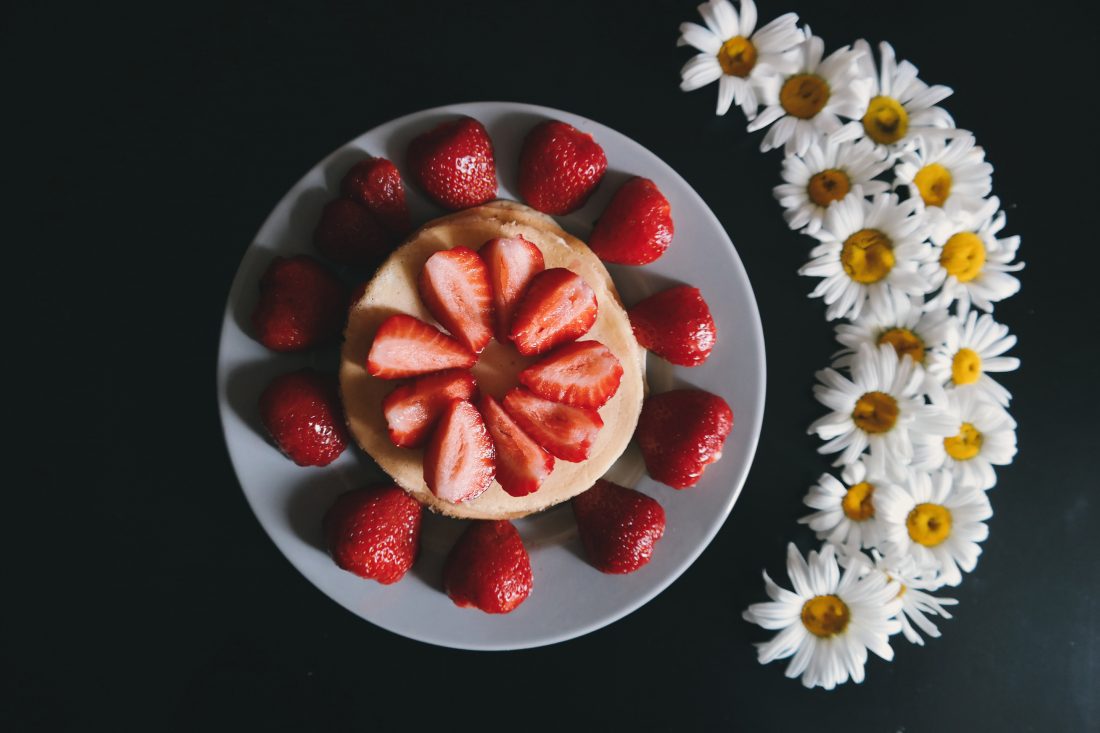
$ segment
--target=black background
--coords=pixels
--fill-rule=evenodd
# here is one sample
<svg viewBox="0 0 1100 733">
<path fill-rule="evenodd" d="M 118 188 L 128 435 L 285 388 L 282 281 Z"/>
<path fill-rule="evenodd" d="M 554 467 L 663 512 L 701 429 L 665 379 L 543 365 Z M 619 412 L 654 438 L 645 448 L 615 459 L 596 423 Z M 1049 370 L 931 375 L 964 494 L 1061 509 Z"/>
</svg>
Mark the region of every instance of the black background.
<svg viewBox="0 0 1100 733">
<path fill-rule="evenodd" d="M 1096 30 L 1067 3 L 886 3 L 879 0 L 761 4 L 762 19 L 795 9 L 831 49 L 859 37 L 889 41 L 931 81 L 956 88 L 946 106 L 986 147 L 1012 233 L 1023 234 L 1023 291 L 995 312 L 1018 336 L 1022 370 L 1005 378 L 1019 425 L 1019 456 L 990 495 L 996 511 L 978 568 L 953 594 L 961 601 L 942 638 L 918 649 L 897 638 L 895 662 L 869 661 L 866 682 L 826 693 L 783 678 L 783 665 L 758 666 L 752 644 L 769 635 L 739 619 L 745 605 L 764 599 L 760 569 L 782 576 L 785 542 L 811 547 L 809 531 L 796 525 L 804 492 L 826 465 L 804 427 L 821 412 L 809 396 L 814 372 L 836 348 L 820 302 L 805 297 L 813 282 L 795 275 L 811 243 L 787 230 L 769 190 L 778 180 L 779 154 L 759 155 L 738 111 L 714 117 L 715 86 L 683 95 L 677 71 L 691 53 L 675 46 L 679 22 L 698 19 L 693 2 L 361 2 L 104 5 L 20 3 L 5 9 L 0 56 L 5 92 L 5 295 L 9 297 L 7 421 L 17 437 L 6 439 L 5 594 L 3 718 L 7 730 L 394 729 L 410 725 L 549 728 L 922 731 L 1100 729 L 1100 543 L 1097 539 L 1097 304 Z M 240 257 L 273 204 L 313 164 L 345 141 L 390 118 L 443 103 L 490 99 L 530 102 L 566 109 L 614 127 L 654 151 L 692 183 L 726 226 L 750 274 L 765 323 L 769 384 L 762 441 L 742 498 L 713 544 L 672 587 L 628 618 L 579 640 L 507 655 L 430 648 L 374 628 L 326 599 L 280 556 L 246 506 L 222 443 L 214 389 L 216 345 L 226 295 Z"/>
</svg>

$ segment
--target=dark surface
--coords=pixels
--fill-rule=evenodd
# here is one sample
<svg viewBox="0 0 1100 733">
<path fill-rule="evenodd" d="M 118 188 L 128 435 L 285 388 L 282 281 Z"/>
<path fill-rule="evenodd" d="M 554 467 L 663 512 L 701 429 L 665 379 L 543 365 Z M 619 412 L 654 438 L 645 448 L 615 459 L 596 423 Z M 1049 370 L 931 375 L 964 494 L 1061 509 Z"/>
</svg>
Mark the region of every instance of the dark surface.
<svg viewBox="0 0 1100 733">
<path fill-rule="evenodd" d="M 751 643 L 768 635 L 739 619 L 745 605 L 764 599 L 760 568 L 782 577 L 785 543 L 811 546 L 809 531 L 795 524 L 805 489 L 825 467 L 804 427 L 822 411 L 810 398 L 812 375 L 836 348 L 808 280 L 795 276 L 811 243 L 787 230 L 769 190 L 778 180 L 779 154 L 759 155 L 738 111 L 714 117 L 715 88 L 680 94 L 677 69 L 691 54 L 674 46 L 679 22 L 697 19 L 693 3 L 584 2 L 528 3 L 304 3 L 276 8 L 260 3 L 115 7 L 21 3 L 6 9 L 0 47 L 5 86 L 6 233 L 6 293 L 19 295 L 8 322 L 32 327 L 5 349 L 33 379 L 10 377 L 7 417 L 22 438 L 6 442 L 8 466 L 3 660 L 8 673 L 0 716 L 6 730 L 165 729 L 389 729 L 456 722 L 571 729 L 579 723 L 672 730 L 1075 731 L 1100 729 L 1100 550 L 1094 458 L 1097 444 L 1096 168 L 1096 31 L 1065 3 L 1017 10 L 998 3 L 905 4 L 846 0 L 762 5 L 762 18 L 797 9 L 831 48 L 861 36 L 889 40 L 931 80 L 957 89 L 947 108 L 986 146 L 1012 233 L 1023 234 L 1023 291 L 996 312 L 1019 336 L 1023 370 L 1003 380 L 1015 395 L 1020 454 L 991 495 L 995 510 L 979 567 L 953 594 L 961 601 L 942 638 L 918 649 L 897 638 L 895 662 L 869 661 L 866 682 L 825 694 L 783 678 L 783 665 L 758 666 Z M 753 280 L 767 336 L 769 395 L 761 446 L 742 498 L 711 547 L 672 587 L 630 617 L 589 636 L 550 648 L 510 654 L 463 653 L 421 645 L 376 629 L 325 598 L 280 556 L 246 506 L 222 443 L 213 378 L 224 299 L 243 250 L 273 205 L 302 173 L 343 142 L 390 118 L 446 102 L 504 98 L 568 109 L 614 127 L 656 152 L 692 183 L 726 226 Z"/>
</svg>

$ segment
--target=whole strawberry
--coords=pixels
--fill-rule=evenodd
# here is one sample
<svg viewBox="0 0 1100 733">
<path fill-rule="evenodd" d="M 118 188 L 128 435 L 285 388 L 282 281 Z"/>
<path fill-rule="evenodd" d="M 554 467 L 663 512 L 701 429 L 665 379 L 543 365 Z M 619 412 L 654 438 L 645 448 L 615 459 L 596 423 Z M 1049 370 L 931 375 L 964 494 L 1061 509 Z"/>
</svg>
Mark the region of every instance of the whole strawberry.
<svg viewBox="0 0 1100 733">
<path fill-rule="evenodd" d="M 495 161 L 492 143 L 484 126 L 472 117 L 460 117 L 442 123 L 412 140 L 407 151 L 408 167 L 418 185 L 434 200 L 445 208 L 457 210 L 482 204 L 495 199 L 497 188 Z"/>
<path fill-rule="evenodd" d="M 277 257 L 269 264 L 259 283 L 260 298 L 252 314 L 252 321 L 257 340 L 269 349 L 282 352 L 301 351 L 336 341 L 342 329 L 347 306 L 346 288 L 338 277 L 318 261 L 306 255 L 300 255 L 289 258 Z"/>
<path fill-rule="evenodd" d="M 733 426 L 733 414 L 727 403 L 719 396 L 705 391 L 693 389 L 680 389 L 647 397 L 640 416 L 636 434 L 648 472 L 656 480 L 678 489 L 687 488 L 697 483 L 708 465 L 720 459 L 722 447 Z"/>
<path fill-rule="evenodd" d="M 278 448 L 300 466 L 326 466 L 345 450 L 348 439 L 335 377 L 308 368 L 278 376 L 267 387 L 261 395 L 259 405 L 261 421 L 270 434 Z"/>
<path fill-rule="evenodd" d="M 665 512 L 659 503 L 644 494 L 600 479 L 593 487 L 572 499 L 572 506 L 577 523 L 579 534 L 587 556 L 592 565 L 603 572 L 617 574 L 633 572 L 649 562 L 656 543 L 663 535 L 665 527 Z"/>
<path fill-rule="evenodd" d="M 401 579 L 413 564 L 418 553 L 421 522 L 421 506 L 416 500 L 394 485 L 350 491 L 338 497 L 324 517 L 323 526 L 327 547 L 333 559 L 338 566 L 361 577 L 374 580 L 387 586 Z"/>
<path fill-rule="evenodd" d="M 339 198 L 327 203 L 313 234 L 314 247 L 324 256 L 340 264 L 356 267 L 375 265 L 389 253 L 397 242 L 396 238 L 382 226 L 372 213 L 361 204 L 348 198 Z"/>
<path fill-rule="evenodd" d="M 707 360 L 716 342 L 716 327 L 709 308 L 698 289 L 690 286 L 677 286 L 650 296 L 632 307 L 628 312 L 635 336 L 641 345 L 674 364 L 691 367 L 700 365 Z"/>
<path fill-rule="evenodd" d="M 402 239 L 412 230 L 411 220 L 399 171 L 392 162 L 384 158 L 368 157 L 353 166 L 341 181 L 341 194 L 365 207 L 395 238 Z"/>
<path fill-rule="evenodd" d="M 460 607 L 475 607 L 487 613 L 508 613 L 520 605 L 531 593 L 533 578 L 528 554 L 517 531 L 511 523 L 505 520 L 477 521 L 471 524 L 449 553 L 444 570 L 444 587 L 453 602 Z"/>
<path fill-rule="evenodd" d="M 629 180 L 620 187 L 595 225 L 589 241 L 590 248 L 604 261 L 618 264 L 643 265 L 655 261 L 666 251 L 673 238 L 674 228 L 668 201 L 650 179 L 636 177 Z"/>
<path fill-rule="evenodd" d="M 549 120 L 535 126 L 527 135 L 522 150 L 520 160 L 519 193 L 530 206 L 550 215 L 565 215 L 581 207 L 598 185 L 606 171 L 607 160 L 603 150 L 592 137 L 561 121 Z"/>
</svg>

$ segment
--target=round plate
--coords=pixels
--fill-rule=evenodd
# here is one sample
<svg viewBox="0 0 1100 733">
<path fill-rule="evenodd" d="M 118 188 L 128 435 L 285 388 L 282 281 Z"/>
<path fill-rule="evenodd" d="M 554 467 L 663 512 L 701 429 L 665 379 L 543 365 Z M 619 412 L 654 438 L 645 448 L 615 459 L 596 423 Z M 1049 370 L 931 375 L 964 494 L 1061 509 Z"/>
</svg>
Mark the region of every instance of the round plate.
<svg viewBox="0 0 1100 733">
<path fill-rule="evenodd" d="M 675 171 L 638 143 L 596 122 L 559 110 L 516 103 L 486 102 L 452 105 L 419 112 L 388 122 L 356 138 L 317 164 L 278 203 L 247 250 L 230 291 L 223 324 L 217 370 L 218 399 L 229 454 L 249 504 L 274 543 L 305 577 L 348 610 L 390 631 L 425 642 L 456 648 L 491 650 L 527 648 L 559 642 L 593 631 L 635 610 L 673 582 L 702 552 L 726 519 L 746 478 L 759 437 L 765 394 L 764 343 L 759 315 L 748 277 L 725 230 L 700 197 Z M 606 476 L 656 498 L 666 510 L 667 527 L 650 563 L 633 574 L 605 575 L 586 563 L 568 504 L 514 522 L 530 553 L 535 585 L 530 597 L 514 612 L 502 616 L 456 607 L 440 587 L 444 557 L 467 523 L 424 512 L 420 554 L 414 567 L 398 584 L 383 586 L 340 570 L 325 553 L 320 528 L 324 513 L 337 494 L 386 479 L 369 458 L 354 446 L 325 468 L 299 468 L 272 446 L 258 418 L 257 397 L 275 375 L 308 365 L 334 373 L 338 363 L 337 349 L 288 356 L 267 350 L 251 337 L 249 321 L 261 275 L 273 256 L 311 251 L 311 235 L 324 204 L 337 195 L 340 179 L 352 163 L 368 154 L 386 157 L 402 167 L 408 141 L 443 120 L 464 113 L 484 123 L 495 145 L 500 197 L 516 199 L 519 152 L 526 132 L 539 121 L 557 118 L 593 135 L 606 152 L 609 166 L 605 179 L 583 209 L 556 220 L 567 230 L 586 241 L 592 225 L 621 183 L 636 174 L 652 179 L 670 201 L 676 235 L 665 256 L 647 267 L 609 266 L 625 305 L 680 282 L 700 288 L 717 322 L 718 342 L 706 364 L 695 368 L 674 367 L 650 354 L 646 376 L 652 393 L 688 385 L 720 394 L 732 407 L 736 420 L 720 461 L 709 466 L 697 486 L 680 492 L 649 479 L 634 443 Z M 406 190 L 415 224 L 443 214 L 410 185 Z"/>
</svg>

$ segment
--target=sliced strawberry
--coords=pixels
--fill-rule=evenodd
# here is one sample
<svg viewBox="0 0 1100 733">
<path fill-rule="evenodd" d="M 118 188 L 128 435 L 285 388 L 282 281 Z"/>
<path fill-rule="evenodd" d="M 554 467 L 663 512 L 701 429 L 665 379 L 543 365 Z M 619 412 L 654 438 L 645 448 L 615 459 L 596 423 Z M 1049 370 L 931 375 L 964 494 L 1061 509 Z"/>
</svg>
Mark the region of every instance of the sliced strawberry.
<svg viewBox="0 0 1100 733">
<path fill-rule="evenodd" d="M 446 369 L 469 369 L 477 362 L 477 355 L 458 342 L 427 323 L 406 314 L 395 314 L 382 323 L 375 335 L 367 360 L 367 370 L 373 376 L 385 379 L 396 379 L 416 376 Z"/>
<path fill-rule="evenodd" d="M 421 299 L 431 314 L 459 341 L 476 353 L 480 353 L 492 338 L 492 295 L 486 265 L 476 253 L 466 246 L 437 252 L 429 257 L 421 271 L 418 282 Z"/>
<path fill-rule="evenodd" d="M 480 399 L 479 408 L 496 448 L 496 479 L 510 496 L 522 496 L 535 492 L 554 469 L 555 459 L 524 432 L 493 397 L 486 394 Z"/>
<path fill-rule="evenodd" d="M 695 485 L 702 476 L 707 466 L 721 458 L 723 445 L 733 426 L 733 413 L 723 398 L 710 392 L 694 389 L 679 389 L 647 397 L 640 415 L 636 436 L 649 474 L 656 480 L 680 490 Z"/>
<path fill-rule="evenodd" d="M 493 146 L 485 127 L 474 118 L 460 117 L 442 123 L 412 140 L 407 149 L 407 163 L 413 177 L 427 195 L 446 208 L 455 210 L 483 204 L 496 197 L 497 183 Z"/>
<path fill-rule="evenodd" d="M 507 342 L 515 307 L 532 278 L 545 269 L 544 258 L 538 247 L 521 236 L 511 238 L 496 238 L 485 243 L 478 252 L 486 264 L 493 295 L 493 307 L 496 338 L 502 343 Z"/>
<path fill-rule="evenodd" d="M 509 335 L 519 352 L 527 356 L 544 353 L 560 344 L 574 340 L 587 333 L 596 320 L 598 309 L 597 299 L 593 290 L 579 275 L 565 268 L 551 268 L 534 276 L 516 308 Z"/>
<path fill-rule="evenodd" d="M 516 387 L 506 394 L 502 405 L 506 411 L 525 433 L 556 457 L 569 462 L 581 462 L 588 458 L 591 447 L 603 425 L 603 421 L 596 410 L 557 403 L 542 398 L 521 387 Z"/>
<path fill-rule="evenodd" d="M 405 194 L 400 174 L 394 164 L 385 158 L 368 157 L 352 167 L 341 181 L 341 192 L 344 196 L 360 203 L 396 238 L 404 238 L 412 228 L 410 214 L 406 203 Z"/>
<path fill-rule="evenodd" d="M 704 363 L 709 356 L 716 342 L 716 327 L 710 311 L 699 290 L 689 286 L 677 286 L 650 296 L 629 309 L 629 316 L 636 338 L 641 345 L 674 364 L 692 367 Z"/>
<path fill-rule="evenodd" d="M 491 486 L 495 473 L 495 448 L 481 415 L 469 401 L 455 399 L 444 410 L 425 450 L 423 462 L 424 480 L 434 495 L 446 501 L 456 504 L 476 498 Z"/>
<path fill-rule="evenodd" d="M 592 193 L 604 175 L 607 165 L 606 154 L 590 134 L 584 133 L 564 122 L 548 120 L 535 126 L 525 138 L 520 160 L 519 191 L 524 200 L 531 206 L 545 213 L 556 215 L 565 215 L 581 207 Z"/>
<path fill-rule="evenodd" d="M 524 602 L 531 592 L 533 579 L 529 556 L 515 527 L 506 520 L 473 522 L 466 530 L 451 550 L 445 563 L 443 577 L 445 590 L 456 606 L 477 608 L 486 613 L 509 613 Z"/>
<path fill-rule="evenodd" d="M 618 574 L 632 572 L 649 563 L 656 543 L 662 538 L 665 528 L 665 512 L 659 503 L 642 493 L 600 479 L 588 490 L 574 497 L 572 503 L 579 534 L 590 562 L 602 572 Z"/>
<path fill-rule="evenodd" d="M 595 225 L 589 240 L 589 247 L 605 262 L 633 265 L 647 264 L 659 258 L 667 249 L 673 238 L 674 229 L 669 202 L 650 179 L 636 177 L 629 180 L 620 187 Z"/>
<path fill-rule="evenodd" d="M 383 400 L 382 405 L 391 441 L 398 447 L 411 448 L 419 447 L 427 440 L 436 421 L 451 402 L 457 399 L 471 400 L 477 390 L 476 380 L 468 371 L 455 369 L 423 376 L 410 383 L 398 387 Z"/>
<path fill-rule="evenodd" d="M 330 202 L 324 207 L 321 218 L 314 232 L 314 246 L 321 254 L 338 263 L 358 267 L 376 264 L 390 252 L 398 240 L 380 224 L 373 214 L 361 204 L 348 198 L 339 198 Z"/>
<path fill-rule="evenodd" d="M 559 347 L 535 364 L 523 370 L 519 375 L 519 381 L 526 386 L 535 394 L 546 399 L 581 407 L 600 408 L 617 392 L 623 372 L 621 363 L 607 347 L 598 341 L 579 341 Z"/>
</svg>

